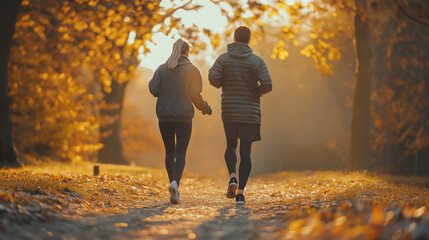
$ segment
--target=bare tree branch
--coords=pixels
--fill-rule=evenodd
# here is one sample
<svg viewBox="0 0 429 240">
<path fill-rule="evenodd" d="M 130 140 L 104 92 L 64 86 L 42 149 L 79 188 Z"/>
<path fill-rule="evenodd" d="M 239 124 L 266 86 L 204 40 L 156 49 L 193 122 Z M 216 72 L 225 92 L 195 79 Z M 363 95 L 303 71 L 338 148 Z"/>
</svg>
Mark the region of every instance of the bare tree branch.
<svg viewBox="0 0 429 240">
<path fill-rule="evenodd" d="M 181 9 L 187 11 L 197 10 L 203 6 L 201 5 L 197 5 L 199 4 L 192 6 L 189 7 L 189 6 L 193 1 L 194 0 L 189 0 L 188 2 L 176 8 L 175 8 L 168 13 L 163 16 L 162 20 L 164 20 L 171 16 L 177 11 Z"/>
</svg>

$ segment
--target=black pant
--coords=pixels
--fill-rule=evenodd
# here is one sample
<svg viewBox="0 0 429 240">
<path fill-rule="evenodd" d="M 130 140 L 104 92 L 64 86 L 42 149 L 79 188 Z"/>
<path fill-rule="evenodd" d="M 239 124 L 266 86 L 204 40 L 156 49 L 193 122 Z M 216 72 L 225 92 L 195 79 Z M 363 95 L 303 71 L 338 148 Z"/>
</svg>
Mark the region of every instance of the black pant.
<svg viewBox="0 0 429 240">
<path fill-rule="evenodd" d="M 245 187 L 250 174 L 251 168 L 251 157 L 250 159 L 252 141 L 240 140 L 240 155 L 239 178 L 239 190 L 244 190 Z M 237 161 L 236 150 L 238 142 L 238 138 L 227 138 L 227 147 L 225 153 L 225 159 L 229 173 L 236 173 L 236 165 Z"/>
<path fill-rule="evenodd" d="M 187 148 L 190 140 L 192 129 L 192 122 L 159 122 L 159 126 L 162 137 L 164 143 L 166 155 L 165 158 L 165 163 L 170 183 L 174 180 L 179 184 L 180 182 L 185 165 L 185 160 Z"/>
</svg>

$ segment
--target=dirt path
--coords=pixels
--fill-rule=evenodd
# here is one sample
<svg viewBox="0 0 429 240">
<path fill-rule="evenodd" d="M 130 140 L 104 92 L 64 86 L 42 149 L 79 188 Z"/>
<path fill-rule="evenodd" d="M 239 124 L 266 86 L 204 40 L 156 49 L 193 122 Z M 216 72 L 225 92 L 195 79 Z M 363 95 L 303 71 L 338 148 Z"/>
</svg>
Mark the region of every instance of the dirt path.
<svg viewBox="0 0 429 240">
<path fill-rule="evenodd" d="M 69 217 L 60 220 L 28 223 L 6 232 L 0 232 L 0 239 L 140 239 L 235 239 L 239 238 L 248 239 L 269 239 L 273 234 L 273 226 L 278 226 L 283 218 L 281 207 L 268 204 L 269 199 L 263 198 L 258 198 L 254 191 L 249 190 L 247 198 L 248 204 L 244 206 L 236 207 L 234 201 L 225 197 L 225 188 L 227 181 L 212 179 L 204 181 L 200 184 L 196 184 L 196 179 L 184 179 L 181 185 L 181 204 L 173 205 L 168 202 L 168 193 L 161 194 L 159 199 L 144 202 L 148 207 L 128 210 L 127 214 L 120 214 L 78 217 Z M 252 189 L 263 189 L 259 183 L 255 182 L 248 187 Z"/>
<path fill-rule="evenodd" d="M 359 173 L 323 172 L 301 172 L 295 173 L 285 172 L 250 179 L 246 195 L 247 205 L 239 207 L 235 207 L 235 201 L 225 197 L 227 179 L 219 179 L 207 178 L 195 175 L 185 175 L 180 188 L 182 202 L 178 205 L 169 204 L 166 177 L 164 171 L 143 170 L 137 173 L 125 173 L 122 178 L 117 175 L 106 175 L 102 178 L 66 175 L 67 178 L 84 179 L 76 186 L 80 186 L 85 182 L 89 182 L 88 187 L 100 183 L 86 198 L 96 197 L 98 192 L 108 192 L 123 209 L 117 213 L 97 210 L 89 214 L 83 214 L 75 208 L 57 219 L 42 222 L 35 220 L 15 223 L 0 230 L 0 239 L 195 239 L 386 239 L 429 239 L 429 213 L 427 208 L 429 202 L 428 179 L 420 178 L 401 178 L 386 176 L 377 177 Z M 138 203 L 130 203 L 135 194 L 122 198 L 113 192 L 124 194 L 129 191 L 121 192 L 114 186 L 136 186 L 143 181 L 145 190 L 140 192 Z M 108 209 L 111 203 L 86 205 L 84 212 L 88 212 L 89 206 Z M 52 175 L 48 176 L 61 182 L 65 179 Z"/>
</svg>

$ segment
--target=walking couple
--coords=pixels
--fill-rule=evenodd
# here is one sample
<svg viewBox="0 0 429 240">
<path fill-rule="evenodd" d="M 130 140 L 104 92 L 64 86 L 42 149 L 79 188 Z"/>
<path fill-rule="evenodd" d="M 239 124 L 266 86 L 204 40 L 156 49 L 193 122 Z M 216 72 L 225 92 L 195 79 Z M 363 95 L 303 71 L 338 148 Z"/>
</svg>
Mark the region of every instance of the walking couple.
<svg viewBox="0 0 429 240">
<path fill-rule="evenodd" d="M 260 97 L 272 90 L 272 82 L 265 63 L 261 58 L 252 53 L 252 49 L 248 45 L 250 41 L 251 32 L 249 28 L 242 26 L 236 29 L 234 33 L 234 43 L 228 44 L 226 53 L 220 55 L 209 71 L 209 78 L 210 84 L 217 88 L 222 88 L 222 117 L 227 143 L 225 154 L 225 159 L 230 179 L 226 194 L 227 198 L 236 198 L 236 204 L 245 204 L 244 190 L 251 170 L 251 148 L 252 142 L 261 140 L 260 133 L 261 116 L 260 105 Z M 199 70 L 188 60 L 189 50 L 189 45 L 180 39 L 174 43 L 172 53 L 167 62 L 158 67 L 149 83 L 150 92 L 157 98 L 156 110 L 159 121 L 159 126 L 166 152 L 165 163 L 170 183 L 169 189 L 170 193 L 170 203 L 177 204 L 181 201 L 178 189 L 185 164 L 185 159 L 187 147 L 190 140 L 194 113 L 193 105 L 204 114 L 211 115 L 212 110 L 209 104 L 204 100 L 200 94 L 202 90 L 202 80 Z M 237 181 L 236 167 L 237 161 L 236 151 L 238 140 L 240 138 L 240 161 L 239 172 Z"/>
</svg>

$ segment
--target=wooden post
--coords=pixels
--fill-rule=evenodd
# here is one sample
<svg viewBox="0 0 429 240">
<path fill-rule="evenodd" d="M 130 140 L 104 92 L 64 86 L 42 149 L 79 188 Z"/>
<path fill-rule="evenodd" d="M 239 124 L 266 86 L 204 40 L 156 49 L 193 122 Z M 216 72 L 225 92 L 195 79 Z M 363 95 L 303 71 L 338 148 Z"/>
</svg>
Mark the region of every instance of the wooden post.
<svg viewBox="0 0 429 240">
<path fill-rule="evenodd" d="M 94 169 L 93 170 L 94 176 L 98 176 L 100 172 L 99 169 L 100 171 L 99 165 L 94 165 Z"/>
</svg>

